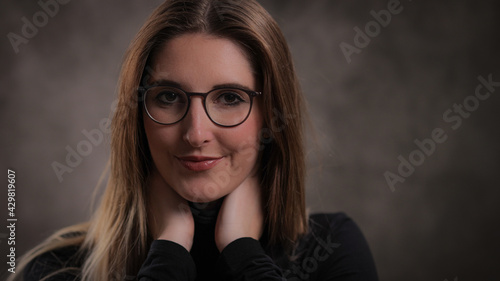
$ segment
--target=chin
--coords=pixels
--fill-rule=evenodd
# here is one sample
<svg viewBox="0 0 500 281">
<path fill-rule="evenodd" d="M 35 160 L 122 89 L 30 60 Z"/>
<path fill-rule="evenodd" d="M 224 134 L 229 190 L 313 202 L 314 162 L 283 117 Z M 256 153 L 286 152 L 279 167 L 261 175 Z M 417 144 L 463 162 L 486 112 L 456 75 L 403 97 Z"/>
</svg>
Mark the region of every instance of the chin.
<svg viewBox="0 0 500 281">
<path fill-rule="evenodd" d="M 190 202 L 197 203 L 209 203 L 220 200 L 221 199 L 228 194 L 229 194 L 229 192 L 225 192 L 219 189 L 210 188 L 196 189 L 192 188 L 188 190 L 184 190 L 184 192 L 179 193 L 183 198 Z"/>
<path fill-rule="evenodd" d="M 188 201 L 193 203 L 202 204 L 209 204 L 217 201 L 223 198 L 223 195 L 222 197 L 206 198 L 194 198 L 194 200 L 190 200 L 186 199 Z"/>
</svg>

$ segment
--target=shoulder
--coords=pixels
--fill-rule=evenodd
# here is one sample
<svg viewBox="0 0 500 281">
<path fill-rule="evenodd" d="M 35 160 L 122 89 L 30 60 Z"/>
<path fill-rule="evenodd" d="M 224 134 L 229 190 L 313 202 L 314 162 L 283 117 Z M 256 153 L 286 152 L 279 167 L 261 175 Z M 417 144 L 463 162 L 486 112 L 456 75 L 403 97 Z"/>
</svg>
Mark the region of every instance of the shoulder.
<svg viewBox="0 0 500 281">
<path fill-rule="evenodd" d="M 311 280 L 325 280 L 332 277 L 336 280 L 360 280 L 378 280 L 374 262 L 367 242 L 360 229 L 354 221 L 344 213 L 322 213 L 320 214 L 314 214 L 309 217 L 309 232 L 300 240 L 295 252 L 296 256 L 294 272 L 288 274 L 294 274 L 301 278 L 305 278 Z"/>
<path fill-rule="evenodd" d="M 358 246 L 366 243 L 363 235 L 360 229 L 354 221 L 344 213 L 322 213 L 318 214 L 312 214 L 309 218 L 309 228 L 307 234 L 302 239 L 300 245 L 311 247 L 313 245 L 328 245 L 329 251 L 331 247 L 339 248 L 342 246 L 349 246 L 350 251 Z"/>
<path fill-rule="evenodd" d="M 310 215 L 309 220 L 309 230 L 306 239 L 308 238 L 313 240 L 321 237 L 325 238 L 329 238 L 343 244 L 365 244 L 366 242 L 361 230 L 355 222 L 348 216 L 344 213 L 340 212 L 341 213 L 319 213 Z"/>
<path fill-rule="evenodd" d="M 317 232 L 326 231 L 330 232 L 332 231 L 336 232 L 348 230 L 355 225 L 354 221 L 343 212 L 337 213 L 321 213 L 311 214 L 309 217 L 309 232 Z"/>
<path fill-rule="evenodd" d="M 44 277 L 53 276 L 47 280 L 76 280 L 79 275 L 81 267 L 83 263 L 83 256 L 81 255 L 79 246 L 67 246 L 55 249 L 44 253 L 36 257 L 28 263 L 24 271 L 24 280 L 39 280 Z"/>
<path fill-rule="evenodd" d="M 353 252 L 366 250 L 367 244 L 365 239 L 360 229 L 354 221 L 344 213 L 322 213 L 318 214 L 312 214 L 309 218 L 309 228 L 308 233 L 304 236 L 299 245 L 307 246 L 308 249 L 312 246 L 321 246 L 331 252 L 335 249 Z"/>
</svg>

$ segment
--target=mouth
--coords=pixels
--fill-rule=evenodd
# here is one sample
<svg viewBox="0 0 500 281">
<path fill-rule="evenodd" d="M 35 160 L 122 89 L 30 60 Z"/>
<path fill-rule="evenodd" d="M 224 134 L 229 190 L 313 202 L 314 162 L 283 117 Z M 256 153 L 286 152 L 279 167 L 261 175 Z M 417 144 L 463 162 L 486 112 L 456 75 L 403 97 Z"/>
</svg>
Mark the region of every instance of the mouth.
<svg viewBox="0 0 500 281">
<path fill-rule="evenodd" d="M 189 170 L 197 172 L 205 171 L 211 169 L 217 165 L 223 158 L 224 157 L 216 157 L 194 156 L 186 156 L 184 157 L 176 157 L 179 161 L 182 166 Z"/>
</svg>

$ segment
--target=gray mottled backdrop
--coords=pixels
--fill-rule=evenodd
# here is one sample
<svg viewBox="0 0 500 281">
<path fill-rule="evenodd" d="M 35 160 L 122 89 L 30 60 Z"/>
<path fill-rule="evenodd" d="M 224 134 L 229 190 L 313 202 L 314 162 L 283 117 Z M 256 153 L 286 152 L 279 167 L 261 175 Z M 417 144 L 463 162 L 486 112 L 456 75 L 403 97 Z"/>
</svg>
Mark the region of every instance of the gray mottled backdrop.
<svg viewBox="0 0 500 281">
<path fill-rule="evenodd" d="M 309 177 L 307 204 L 311 211 L 344 211 L 360 225 L 370 243 L 382 280 L 498 280 L 500 274 L 499 205 L 500 136 L 498 118 L 500 86 L 480 80 L 500 81 L 499 5 L 494 1 L 397 1 L 393 0 L 349 1 L 279 1 L 260 1 L 278 21 L 290 44 L 315 129 L 308 132 Z M 150 12 L 161 1 L 99 1 L 65 0 L 49 14 L 35 1 L 11 1 L 0 3 L 1 39 L 0 90 L 1 166 L 6 180 L 8 167 L 16 171 L 16 256 L 20 255 L 59 228 L 88 219 L 92 194 L 109 155 L 109 135 L 100 139 L 101 125 L 111 114 L 121 61 L 127 46 Z M 0 215 L 1 274 L 6 271 L 7 239 L 7 193 L 5 181 L 1 193 Z M 56 162 L 67 165 L 67 160 L 74 166 L 58 179 L 52 165 Z M 71 150 L 83 152 L 81 158 L 66 158 Z"/>
</svg>

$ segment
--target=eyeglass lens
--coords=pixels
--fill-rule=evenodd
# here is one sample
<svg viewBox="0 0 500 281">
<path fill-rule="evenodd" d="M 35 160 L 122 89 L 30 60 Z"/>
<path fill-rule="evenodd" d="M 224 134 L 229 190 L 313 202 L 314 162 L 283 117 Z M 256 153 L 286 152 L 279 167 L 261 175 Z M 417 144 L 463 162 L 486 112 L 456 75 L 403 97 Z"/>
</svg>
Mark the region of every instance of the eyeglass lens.
<svg viewBox="0 0 500 281">
<path fill-rule="evenodd" d="M 211 120 L 216 123 L 223 126 L 234 126 L 239 124 L 246 119 L 251 109 L 251 99 L 250 95 L 241 89 L 231 88 L 224 88 L 210 91 L 203 100 L 206 112 Z M 187 113 L 190 102 L 188 95 L 183 91 L 176 88 L 165 86 L 153 87 L 147 90 L 145 98 L 145 104 L 147 112 L 152 119 L 159 123 L 166 124 L 172 124 L 180 121 Z"/>
</svg>

